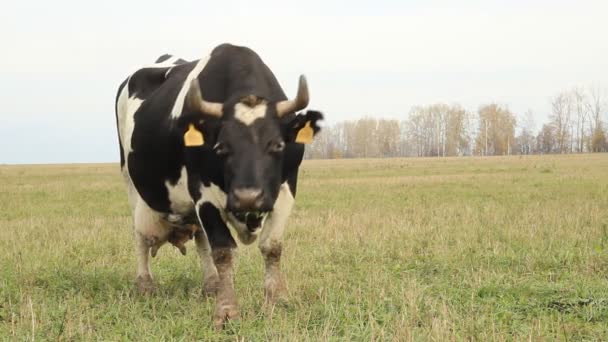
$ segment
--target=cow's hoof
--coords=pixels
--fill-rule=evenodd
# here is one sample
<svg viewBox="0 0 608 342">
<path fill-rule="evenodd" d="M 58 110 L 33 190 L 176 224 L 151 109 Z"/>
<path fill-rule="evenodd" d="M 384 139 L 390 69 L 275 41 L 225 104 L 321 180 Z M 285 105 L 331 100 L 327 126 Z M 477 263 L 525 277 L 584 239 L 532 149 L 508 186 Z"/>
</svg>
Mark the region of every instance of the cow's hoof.
<svg viewBox="0 0 608 342">
<path fill-rule="evenodd" d="M 267 291 L 265 291 L 265 305 L 269 305 L 286 304 L 288 303 L 288 297 L 286 291 L 282 291 L 278 293 L 277 292 L 271 293 Z"/>
<path fill-rule="evenodd" d="M 239 315 L 238 308 L 236 304 L 218 304 L 215 311 L 214 316 L 214 325 L 216 329 L 222 329 L 228 320 L 233 320 L 237 319 Z"/>
<path fill-rule="evenodd" d="M 150 295 L 154 293 L 155 289 L 155 285 L 153 279 L 149 275 L 147 276 L 138 276 L 136 279 L 136 287 L 139 294 L 144 295 Z"/>
<path fill-rule="evenodd" d="M 279 303 L 287 303 L 288 299 L 287 291 L 284 283 L 281 279 L 277 281 L 272 281 L 265 284 L 264 292 L 265 304 L 273 305 Z"/>
<path fill-rule="evenodd" d="M 216 296 L 218 291 L 219 282 L 219 278 L 217 276 L 213 277 L 203 278 L 203 295 L 209 297 Z"/>
</svg>

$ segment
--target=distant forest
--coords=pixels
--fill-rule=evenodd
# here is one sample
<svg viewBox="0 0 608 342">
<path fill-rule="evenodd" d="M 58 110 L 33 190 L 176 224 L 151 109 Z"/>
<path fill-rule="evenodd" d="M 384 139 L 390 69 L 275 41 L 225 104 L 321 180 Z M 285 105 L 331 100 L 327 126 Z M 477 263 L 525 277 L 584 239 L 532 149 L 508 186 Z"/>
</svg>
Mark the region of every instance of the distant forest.
<svg viewBox="0 0 608 342">
<path fill-rule="evenodd" d="M 561 92 L 551 98 L 551 111 L 549 115 L 549 121 L 537 127 L 530 111 L 518 115 L 509 110 L 508 106 L 493 103 L 481 105 L 475 113 L 466 110 L 457 104 L 450 105 L 441 103 L 413 107 L 405 120 L 390 120 L 367 117 L 357 120 L 341 122 L 331 126 L 325 126 L 313 144 L 307 147 L 305 157 L 311 159 L 390 157 L 406 157 L 535 154 L 602 152 L 608 151 L 607 130 L 608 98 L 600 87 L 576 88 Z"/>
</svg>

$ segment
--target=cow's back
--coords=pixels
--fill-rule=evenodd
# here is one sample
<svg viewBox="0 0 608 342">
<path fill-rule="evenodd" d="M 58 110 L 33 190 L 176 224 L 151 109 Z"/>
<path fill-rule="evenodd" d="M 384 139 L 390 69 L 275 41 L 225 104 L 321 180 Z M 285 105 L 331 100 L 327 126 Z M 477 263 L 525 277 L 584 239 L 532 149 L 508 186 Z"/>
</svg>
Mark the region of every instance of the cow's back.
<svg viewBox="0 0 608 342">
<path fill-rule="evenodd" d="M 119 88 L 116 103 L 116 116 L 121 154 L 121 169 L 128 184 L 135 189 L 129 189 L 130 197 L 139 196 L 154 210 L 167 213 L 172 211 L 170 190 L 177 185 L 184 173 L 182 151 L 180 143 L 173 133 L 171 113 L 176 105 L 176 100 L 187 76 L 199 61 L 187 62 L 174 58 L 162 56 L 155 64 L 139 69 L 126 79 Z M 183 203 L 187 198 L 184 185 L 183 189 L 178 189 L 180 199 Z"/>
</svg>

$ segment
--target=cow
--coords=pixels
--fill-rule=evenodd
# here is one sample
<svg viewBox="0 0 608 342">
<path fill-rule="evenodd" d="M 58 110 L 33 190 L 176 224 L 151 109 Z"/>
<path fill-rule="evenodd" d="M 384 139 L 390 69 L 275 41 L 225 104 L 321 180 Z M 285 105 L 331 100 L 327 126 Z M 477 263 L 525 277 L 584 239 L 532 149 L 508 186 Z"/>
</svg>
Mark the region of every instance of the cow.
<svg viewBox="0 0 608 342">
<path fill-rule="evenodd" d="M 120 163 L 133 215 L 135 249 L 137 258 L 136 288 L 143 294 L 154 292 L 154 283 L 150 268 L 150 257 L 155 257 L 160 247 L 167 242 L 177 247 L 183 255 L 187 252 L 184 243 L 193 238 L 201 261 L 203 276 L 203 293 L 215 296 L 214 326 L 222 327 L 227 320 L 238 317 L 238 306 L 233 283 L 233 262 L 236 243 L 231 233 L 231 227 L 243 244 L 250 244 L 259 238 L 259 247 L 265 263 L 264 290 L 265 302 L 272 304 L 286 295 L 285 284 L 280 268 L 283 233 L 295 200 L 298 172 L 304 153 L 304 145 L 311 142 L 320 129 L 318 122 L 323 119 L 322 113 L 312 110 L 301 112 L 310 103 L 306 77 L 300 76 L 296 98 L 288 99 L 271 70 L 252 49 L 228 44 L 223 44 L 214 48 L 209 56 L 190 62 L 165 54 L 152 64 L 135 71 L 119 87 L 116 99 L 116 117 L 120 151 Z"/>
</svg>

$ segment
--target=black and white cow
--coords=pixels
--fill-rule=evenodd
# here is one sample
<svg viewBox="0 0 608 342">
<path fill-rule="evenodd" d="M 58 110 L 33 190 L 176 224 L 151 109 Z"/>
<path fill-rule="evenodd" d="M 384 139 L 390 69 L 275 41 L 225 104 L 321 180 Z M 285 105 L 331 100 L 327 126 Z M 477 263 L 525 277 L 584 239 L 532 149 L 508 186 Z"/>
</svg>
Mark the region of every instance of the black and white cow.
<svg viewBox="0 0 608 342">
<path fill-rule="evenodd" d="M 279 266 L 282 248 L 282 235 L 294 201 L 299 166 L 303 157 L 304 143 L 310 143 L 319 129 L 317 122 L 323 115 L 317 111 L 295 114 L 307 106 L 309 98 L 306 80 L 301 75 L 296 99 L 288 100 L 274 75 L 255 52 L 247 48 L 225 44 L 216 47 L 208 57 L 189 62 L 167 55 L 161 56 L 156 63 L 138 70 L 120 85 L 116 102 L 116 115 L 120 146 L 121 168 L 128 187 L 128 195 L 134 218 L 134 230 L 137 259 L 137 288 L 143 292 L 153 291 L 154 286 L 150 268 L 150 256 L 155 257 L 159 247 L 168 241 L 185 253 L 184 243 L 194 237 L 203 268 L 203 291 L 216 295 L 215 326 L 222 326 L 225 320 L 239 315 L 233 284 L 233 252 L 236 245 L 228 227 L 233 227 L 242 243 L 250 244 L 259 236 L 259 246 L 266 265 L 264 286 L 266 302 L 273 302 L 285 293 L 284 283 Z"/>
</svg>

